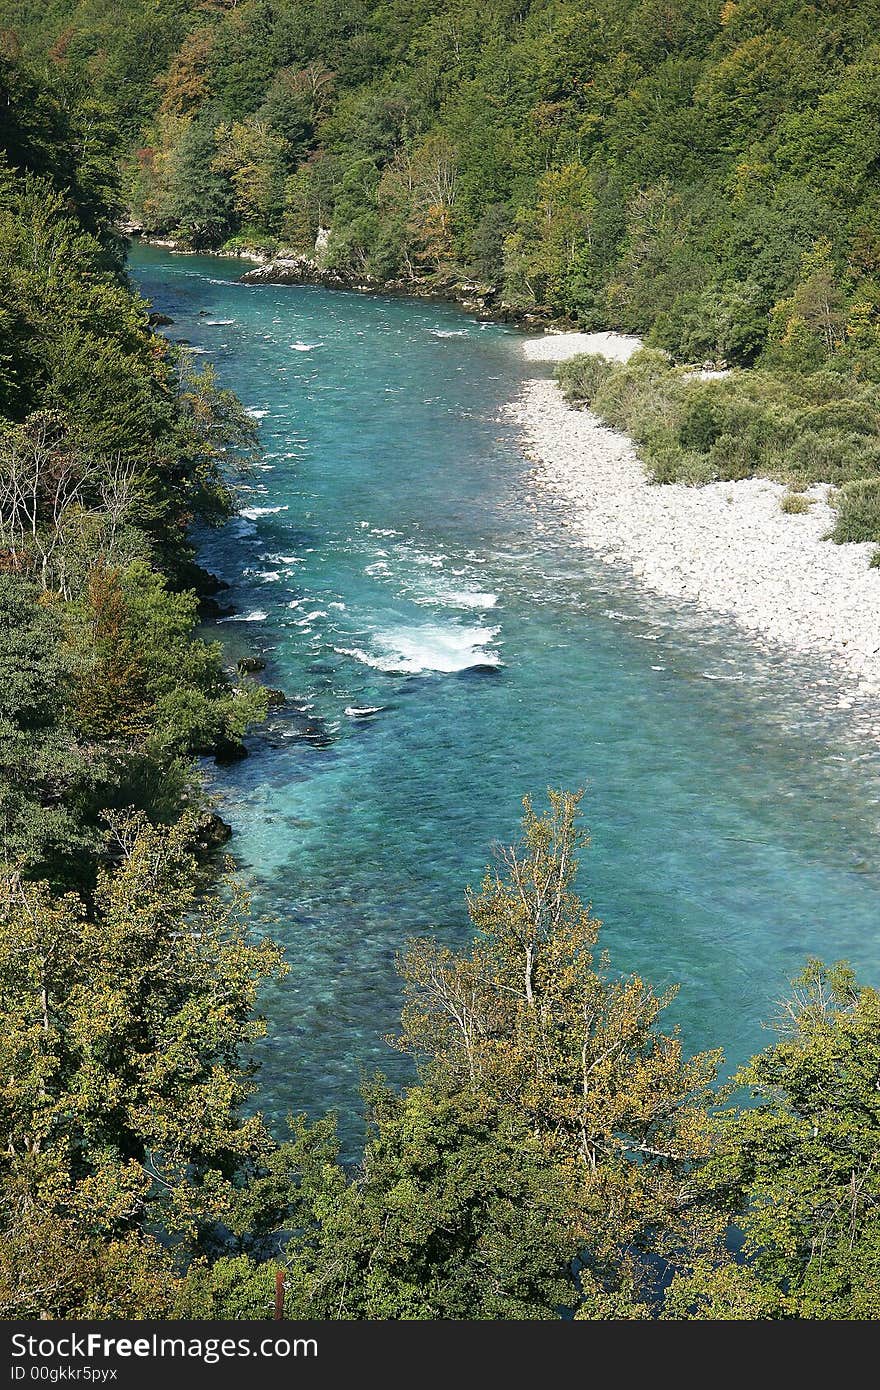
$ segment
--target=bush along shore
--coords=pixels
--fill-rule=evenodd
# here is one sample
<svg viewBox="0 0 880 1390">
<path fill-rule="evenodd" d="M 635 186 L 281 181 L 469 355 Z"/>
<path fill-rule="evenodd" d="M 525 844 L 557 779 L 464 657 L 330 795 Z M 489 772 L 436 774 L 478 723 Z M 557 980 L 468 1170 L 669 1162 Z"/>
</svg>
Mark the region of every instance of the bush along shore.
<svg viewBox="0 0 880 1390">
<path fill-rule="evenodd" d="M 829 538 L 836 542 L 869 542 L 877 545 L 870 563 L 880 565 L 880 385 L 836 364 L 797 374 L 770 368 L 732 371 L 720 379 L 703 379 L 691 369 L 675 367 L 664 353 L 645 351 L 625 363 L 615 363 L 599 355 L 577 357 L 561 365 L 557 375 L 568 403 L 589 406 L 604 423 L 628 433 L 638 446 L 653 482 L 699 484 L 765 477 L 787 485 L 786 511 L 806 511 L 807 499 L 799 508 L 791 499 L 816 484 L 831 484 L 837 517 Z"/>
<path fill-rule="evenodd" d="M 195 635 L 217 583 L 198 566 L 190 534 L 193 523 L 218 524 L 231 513 L 236 470 L 246 468 L 257 446 L 255 428 L 236 399 L 153 331 L 147 306 L 127 285 L 113 223 L 117 176 L 112 160 L 91 147 L 85 166 L 76 162 L 89 112 L 69 107 L 8 60 L 3 68 L 10 150 L 18 164 L 0 169 L 0 630 L 0 807 L 5 863 L 18 878 L 90 893 L 108 856 L 108 819 L 123 808 L 155 824 L 172 823 L 182 812 L 207 812 L 194 761 L 199 754 L 226 755 L 241 749 L 244 731 L 266 708 L 259 686 L 228 670 L 219 645 Z M 215 816 L 198 833 L 208 847 L 226 834 Z"/>
</svg>

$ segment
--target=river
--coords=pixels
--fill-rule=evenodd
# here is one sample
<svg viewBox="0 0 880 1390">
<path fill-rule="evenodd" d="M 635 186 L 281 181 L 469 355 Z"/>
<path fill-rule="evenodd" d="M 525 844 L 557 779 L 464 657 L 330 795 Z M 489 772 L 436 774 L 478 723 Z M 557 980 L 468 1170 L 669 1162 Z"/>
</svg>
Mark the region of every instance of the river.
<svg viewBox="0 0 880 1390">
<path fill-rule="evenodd" d="M 242 496 L 240 517 L 202 540 L 202 562 L 228 582 L 236 613 L 217 628 L 232 651 L 265 655 L 264 680 L 296 700 L 250 739 L 251 758 L 209 774 L 258 914 L 287 949 L 292 973 L 264 999 L 270 1034 L 261 1048 L 260 1104 L 277 1125 L 288 1111 L 338 1109 L 345 1142 L 353 1150 L 360 1132 L 357 1086 L 364 1070 L 406 1078 L 410 1066 L 382 1040 L 395 1026 L 401 999 L 394 955 L 414 933 L 430 931 L 452 944 L 468 939 L 463 887 L 477 883 L 494 845 L 514 835 L 523 793 L 584 786 L 593 845 L 582 863 L 581 886 L 601 920 L 614 967 L 682 988 L 669 1012 L 691 1048 L 722 1045 L 732 1066 L 769 1041 L 763 1023 L 808 955 L 849 958 L 864 981 L 880 983 L 880 879 L 875 850 L 880 808 L 879 761 L 822 696 L 821 674 L 692 611 L 654 600 L 573 543 L 563 510 L 535 488 L 504 410 L 527 371 L 516 332 L 472 320 L 450 306 L 299 288 L 238 285 L 243 263 L 139 248 L 132 253 L 132 278 L 157 309 L 173 317 L 168 337 L 187 340 L 259 420 L 265 458 Z"/>
</svg>

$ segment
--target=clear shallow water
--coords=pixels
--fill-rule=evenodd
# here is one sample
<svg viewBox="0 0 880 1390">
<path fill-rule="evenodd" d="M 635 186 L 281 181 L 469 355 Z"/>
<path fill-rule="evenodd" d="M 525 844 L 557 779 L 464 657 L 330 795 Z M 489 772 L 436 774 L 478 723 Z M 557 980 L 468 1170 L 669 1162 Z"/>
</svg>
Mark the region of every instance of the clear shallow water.
<svg viewBox="0 0 880 1390">
<path fill-rule="evenodd" d="M 384 1045 L 400 1010 L 394 956 L 411 934 L 429 929 L 453 944 L 469 937 L 462 888 L 478 881 L 493 844 L 515 834 L 521 795 L 553 786 L 585 786 L 593 846 L 582 865 L 582 889 L 593 902 L 616 967 L 683 987 L 671 1011 L 692 1048 L 723 1045 L 732 1064 L 768 1042 L 762 1023 L 808 954 L 850 958 L 865 981 L 880 982 L 880 877 L 875 852 L 880 813 L 880 769 L 875 751 L 860 742 L 821 676 L 687 610 L 656 601 L 570 543 L 564 510 L 534 490 L 504 411 L 524 371 L 517 335 L 440 306 L 297 288 L 237 286 L 242 263 L 136 249 L 133 276 L 155 306 L 175 319 L 167 335 L 190 340 L 259 420 L 266 458 L 242 498 L 242 515 L 203 543 L 203 562 L 229 582 L 237 614 L 218 629 L 234 652 L 262 652 L 270 663 L 263 677 L 298 703 L 273 715 L 244 763 L 211 773 L 222 811 L 236 829 L 232 847 L 292 964 L 291 975 L 265 999 L 271 1036 L 261 1050 L 261 1104 L 277 1122 L 290 1110 L 338 1108 L 348 1144 L 359 1135 L 357 1085 L 363 1070 L 406 1076 L 409 1064 Z"/>
</svg>

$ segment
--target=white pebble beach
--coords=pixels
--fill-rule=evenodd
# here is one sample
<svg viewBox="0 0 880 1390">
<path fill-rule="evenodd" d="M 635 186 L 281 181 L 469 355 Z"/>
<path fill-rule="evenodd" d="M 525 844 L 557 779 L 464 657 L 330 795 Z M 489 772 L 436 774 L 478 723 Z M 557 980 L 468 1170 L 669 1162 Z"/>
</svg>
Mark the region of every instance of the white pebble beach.
<svg viewBox="0 0 880 1390">
<path fill-rule="evenodd" d="M 761 478 L 697 486 L 651 484 L 629 438 L 602 425 L 593 413 L 567 406 L 556 383 L 543 378 L 527 382 L 520 399 L 509 408 L 519 426 L 524 450 L 536 466 L 535 481 L 570 504 L 570 524 L 583 545 L 605 562 L 626 566 L 646 587 L 663 596 L 691 601 L 793 650 L 826 659 L 843 685 L 839 702 L 845 709 L 852 698 L 874 702 L 880 693 L 880 569 L 868 566 L 874 547 L 869 544 L 837 544 L 825 539 L 835 520 L 825 483 L 810 488 L 811 508 L 803 514 L 786 514 L 780 509 L 784 486 Z M 591 334 L 551 334 L 524 342 L 525 357 L 534 361 L 561 361 L 583 352 L 601 353 L 622 362 L 641 346 L 639 339 L 611 333 Z"/>
</svg>

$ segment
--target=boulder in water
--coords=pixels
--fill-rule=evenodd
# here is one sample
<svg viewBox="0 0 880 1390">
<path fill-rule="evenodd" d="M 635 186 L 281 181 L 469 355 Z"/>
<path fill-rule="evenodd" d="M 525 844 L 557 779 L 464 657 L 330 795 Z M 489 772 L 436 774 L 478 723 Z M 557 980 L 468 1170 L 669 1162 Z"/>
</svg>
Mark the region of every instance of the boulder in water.
<svg viewBox="0 0 880 1390">
<path fill-rule="evenodd" d="M 228 765 L 243 760 L 249 756 L 248 750 L 242 742 L 230 739 L 219 739 L 214 748 L 215 761 L 219 765 Z"/>
<path fill-rule="evenodd" d="M 217 850 L 231 839 L 233 833 L 231 825 L 227 824 L 214 810 L 206 813 L 200 826 L 198 839 L 200 848 L 207 853 Z"/>
<path fill-rule="evenodd" d="M 250 656 L 242 658 L 237 661 L 237 670 L 242 674 L 262 672 L 266 667 L 266 662 L 264 658 L 257 656 Z"/>
</svg>

